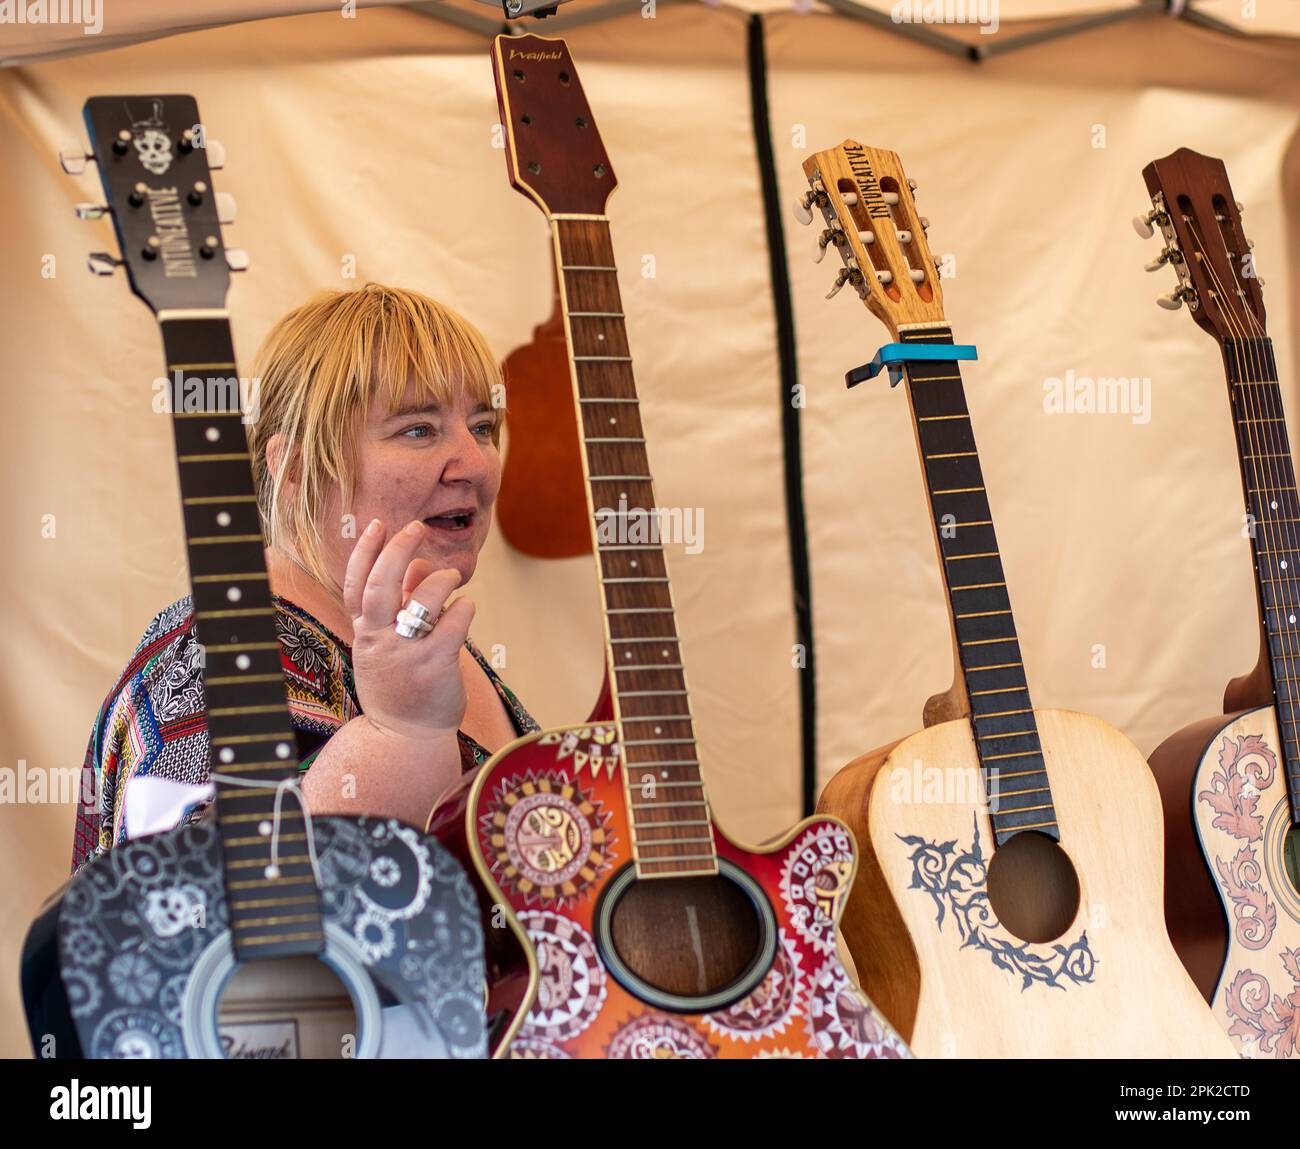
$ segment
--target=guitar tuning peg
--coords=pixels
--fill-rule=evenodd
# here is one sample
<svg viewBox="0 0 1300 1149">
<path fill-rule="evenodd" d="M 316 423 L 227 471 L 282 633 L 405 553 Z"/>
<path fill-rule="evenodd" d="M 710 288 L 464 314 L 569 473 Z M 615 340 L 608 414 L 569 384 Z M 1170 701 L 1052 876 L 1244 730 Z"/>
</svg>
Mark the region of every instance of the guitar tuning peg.
<svg viewBox="0 0 1300 1149">
<path fill-rule="evenodd" d="M 841 197 L 844 204 L 850 207 L 858 205 L 859 199 L 857 193 L 848 192 L 850 193 L 843 193 Z"/>
<path fill-rule="evenodd" d="M 1235 206 L 1239 215 L 1245 212 L 1245 205 L 1239 201 L 1235 201 Z"/>
<path fill-rule="evenodd" d="M 893 207 L 899 203 L 899 197 L 897 192 L 881 192 L 882 198 L 885 204 Z"/>
<path fill-rule="evenodd" d="M 98 219 L 110 213 L 110 209 L 106 205 L 84 202 L 74 205 L 75 217 L 81 220 L 89 220 Z"/>
<path fill-rule="evenodd" d="M 913 283 L 919 284 L 923 282 L 925 278 L 925 273 L 920 269 L 914 268 L 910 270 L 910 277 Z"/>
<path fill-rule="evenodd" d="M 88 255 L 88 268 L 90 272 L 98 276 L 111 276 L 121 264 L 121 260 L 106 252 L 93 252 Z"/>
<path fill-rule="evenodd" d="M 1165 248 L 1160 254 L 1157 259 L 1144 265 L 1144 270 L 1148 272 L 1154 272 L 1160 270 L 1168 261 L 1170 257 L 1169 248 Z"/>
<path fill-rule="evenodd" d="M 1180 286 L 1170 293 L 1166 295 L 1158 297 L 1156 301 L 1159 306 L 1167 310 L 1178 310 L 1186 302 L 1190 304 L 1193 309 L 1197 307 L 1195 290 L 1188 286 Z"/>
<path fill-rule="evenodd" d="M 830 299 L 837 295 L 848 280 L 849 276 L 849 272 L 847 268 L 841 268 L 836 277 L 831 291 L 824 298 Z"/>
<path fill-rule="evenodd" d="M 858 230 L 858 236 L 861 242 L 868 245 L 875 242 L 874 232 L 867 230 Z"/>
<path fill-rule="evenodd" d="M 812 223 L 813 217 L 811 205 L 815 198 L 815 194 L 811 191 L 796 200 L 793 206 L 793 213 L 796 220 L 801 224 L 806 226 Z"/>
<path fill-rule="evenodd" d="M 215 171 L 224 168 L 226 155 L 224 145 L 213 139 L 206 139 L 204 145 L 207 156 L 209 169 Z"/>
<path fill-rule="evenodd" d="M 897 231 L 897 238 L 899 243 L 904 244 L 911 244 L 913 237 L 911 230 L 901 229 Z"/>
<path fill-rule="evenodd" d="M 813 257 L 813 261 L 818 264 L 822 262 L 826 254 L 829 245 L 835 241 L 835 234 L 833 230 L 829 229 L 824 229 L 818 239 L 818 247 L 816 252 Z"/>
<path fill-rule="evenodd" d="M 930 226 L 930 222 L 927 217 L 921 216 L 917 218 L 923 230 L 927 232 Z"/>
<path fill-rule="evenodd" d="M 907 182 L 910 190 L 915 192 L 918 186 L 917 181 L 911 178 L 908 178 Z"/>
<path fill-rule="evenodd" d="M 887 285 L 893 281 L 893 276 L 891 272 L 887 270 L 877 270 L 876 275 L 880 283 Z"/>
<path fill-rule="evenodd" d="M 237 205 L 234 196 L 226 192 L 215 192 L 215 199 L 216 207 L 219 222 L 223 225 L 228 225 L 235 222 L 237 211 Z"/>
<path fill-rule="evenodd" d="M 74 144 L 65 146 L 59 149 L 58 156 L 61 168 L 66 174 L 74 176 L 83 174 L 88 160 L 93 160 L 93 155 L 86 153 L 81 145 Z"/>
<path fill-rule="evenodd" d="M 250 258 L 245 250 L 237 248 L 226 248 L 225 253 L 227 265 L 231 272 L 241 272 L 247 270 L 250 264 Z"/>
<path fill-rule="evenodd" d="M 1134 229 L 1140 238 L 1151 238 L 1154 233 L 1152 223 L 1158 212 L 1154 209 L 1146 215 L 1137 215 L 1133 217 L 1131 222 Z"/>
</svg>

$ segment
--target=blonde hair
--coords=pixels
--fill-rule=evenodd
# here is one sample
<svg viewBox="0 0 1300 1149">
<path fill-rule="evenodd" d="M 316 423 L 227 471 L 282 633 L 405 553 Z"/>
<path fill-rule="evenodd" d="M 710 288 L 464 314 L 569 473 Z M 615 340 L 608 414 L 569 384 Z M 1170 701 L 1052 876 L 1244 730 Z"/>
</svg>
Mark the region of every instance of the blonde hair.
<svg viewBox="0 0 1300 1149">
<path fill-rule="evenodd" d="M 283 549 L 289 544 L 304 567 L 337 596 L 342 589 L 325 567 L 320 516 L 330 484 L 338 484 L 345 514 L 355 492 L 354 447 L 374 402 L 396 411 L 411 381 L 420 389 L 420 397 L 442 405 L 453 403 L 461 391 L 493 408 L 500 408 L 502 373 L 482 334 L 455 311 L 417 292 L 368 283 L 358 289 L 321 292 L 279 320 L 264 339 L 253 364 L 253 377 L 260 380 L 258 410 L 247 431 L 263 532 L 269 545 Z M 266 459 L 268 441 L 279 434 L 278 463 L 274 475 Z M 501 419 L 491 437 L 499 444 Z"/>
</svg>

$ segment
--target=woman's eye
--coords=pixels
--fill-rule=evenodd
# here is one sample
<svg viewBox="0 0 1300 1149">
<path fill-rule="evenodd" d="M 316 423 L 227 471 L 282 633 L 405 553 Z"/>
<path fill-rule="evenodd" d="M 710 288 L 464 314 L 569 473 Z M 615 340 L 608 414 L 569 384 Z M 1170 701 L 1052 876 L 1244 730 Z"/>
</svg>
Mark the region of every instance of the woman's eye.
<svg viewBox="0 0 1300 1149">
<path fill-rule="evenodd" d="M 404 437 L 419 438 L 427 438 L 434 432 L 429 424 L 419 424 L 406 429 L 400 434 Z"/>
<path fill-rule="evenodd" d="M 495 422 L 478 423 L 473 429 L 473 433 L 482 437 L 490 439 L 495 428 Z"/>
</svg>

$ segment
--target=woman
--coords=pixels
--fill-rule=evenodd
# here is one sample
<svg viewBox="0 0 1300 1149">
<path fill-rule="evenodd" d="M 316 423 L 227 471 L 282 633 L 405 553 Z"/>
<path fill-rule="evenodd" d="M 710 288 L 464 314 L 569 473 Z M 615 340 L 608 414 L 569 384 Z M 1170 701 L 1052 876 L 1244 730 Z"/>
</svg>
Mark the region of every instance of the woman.
<svg viewBox="0 0 1300 1149">
<path fill-rule="evenodd" d="M 473 576 L 500 483 L 501 375 L 482 335 L 454 312 L 417 293 L 369 284 L 357 290 L 322 293 L 283 318 L 269 333 L 253 367 L 260 384 L 259 405 L 248 431 L 292 720 L 298 739 L 305 800 L 313 813 L 383 814 L 422 828 L 440 796 L 512 739 L 538 727 L 467 637 L 474 604 L 461 595 L 438 617 L 445 599 Z M 206 781 L 208 761 L 201 650 L 188 595 L 156 615 L 100 712 L 87 750 L 72 869 L 125 840 L 124 803 L 131 779 L 145 775 L 193 783 Z M 403 605 L 429 618 L 423 626 L 397 628 Z"/>
</svg>

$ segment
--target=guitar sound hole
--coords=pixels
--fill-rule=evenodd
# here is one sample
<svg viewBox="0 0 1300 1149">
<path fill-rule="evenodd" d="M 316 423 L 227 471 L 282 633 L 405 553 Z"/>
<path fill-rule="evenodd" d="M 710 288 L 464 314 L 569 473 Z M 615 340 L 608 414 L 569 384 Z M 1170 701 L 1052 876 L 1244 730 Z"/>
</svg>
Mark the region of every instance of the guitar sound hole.
<svg viewBox="0 0 1300 1149">
<path fill-rule="evenodd" d="M 1296 891 L 1300 894 L 1300 826 L 1293 825 L 1288 831 L 1283 844 L 1283 854 L 1286 873 Z"/>
<path fill-rule="evenodd" d="M 990 905 L 1003 926 L 1022 941 L 1040 943 L 1055 940 L 1067 930 L 1077 914 L 1080 900 L 1080 886 L 1074 867 L 1068 856 L 1053 839 L 1033 830 L 1016 834 L 996 850 L 988 869 L 987 889 Z"/>
<path fill-rule="evenodd" d="M 738 870 L 696 877 L 636 879 L 630 866 L 610 884 L 598 912 L 598 932 L 610 971 L 631 990 L 655 1005 L 691 1011 L 717 1008 L 743 997 L 763 978 L 774 956 L 775 928 L 771 910 L 758 887 Z"/>
<path fill-rule="evenodd" d="M 352 1057 L 356 1052 L 358 1030 L 354 1002 L 345 984 L 327 965 L 311 956 L 254 961 L 238 965 L 223 987 L 218 1005 L 218 1026 L 224 1056 L 234 1059 L 322 1059 Z"/>
</svg>

